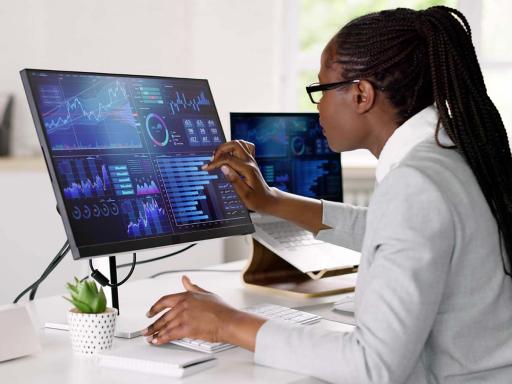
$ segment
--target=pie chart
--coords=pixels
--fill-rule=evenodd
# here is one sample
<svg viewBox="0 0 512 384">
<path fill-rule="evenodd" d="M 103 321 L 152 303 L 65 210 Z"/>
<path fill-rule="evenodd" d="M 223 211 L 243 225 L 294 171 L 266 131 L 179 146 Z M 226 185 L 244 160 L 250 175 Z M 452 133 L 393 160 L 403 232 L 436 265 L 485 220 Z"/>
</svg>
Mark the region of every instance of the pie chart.
<svg viewBox="0 0 512 384">
<path fill-rule="evenodd" d="M 169 133 L 165 122 L 163 118 L 159 115 L 155 113 L 151 113 L 147 115 L 145 123 L 147 132 L 152 142 L 157 146 L 164 147 L 168 144 L 169 140 Z"/>
</svg>

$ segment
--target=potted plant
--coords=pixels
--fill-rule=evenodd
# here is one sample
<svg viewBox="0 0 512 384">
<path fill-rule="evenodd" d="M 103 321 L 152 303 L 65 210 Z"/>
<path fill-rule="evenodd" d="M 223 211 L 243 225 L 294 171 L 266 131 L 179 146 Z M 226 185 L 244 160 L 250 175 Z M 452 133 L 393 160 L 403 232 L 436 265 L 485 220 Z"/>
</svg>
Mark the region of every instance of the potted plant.
<svg viewBox="0 0 512 384">
<path fill-rule="evenodd" d="M 95 282 L 91 280 L 80 281 L 75 277 L 74 283 L 68 283 L 67 288 L 72 298 L 63 297 L 75 306 L 68 313 L 68 321 L 70 328 L 73 351 L 80 354 L 91 355 L 97 352 L 109 349 L 112 347 L 117 310 L 112 308 L 107 308 L 105 294 L 102 287 L 98 288 Z"/>
</svg>

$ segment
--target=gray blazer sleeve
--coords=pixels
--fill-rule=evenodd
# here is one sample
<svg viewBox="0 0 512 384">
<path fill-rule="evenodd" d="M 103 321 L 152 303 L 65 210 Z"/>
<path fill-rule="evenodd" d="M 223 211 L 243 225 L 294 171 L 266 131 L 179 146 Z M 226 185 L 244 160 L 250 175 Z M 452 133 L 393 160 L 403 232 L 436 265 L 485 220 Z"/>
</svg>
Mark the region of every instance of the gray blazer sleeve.
<svg viewBox="0 0 512 384">
<path fill-rule="evenodd" d="M 402 383 L 411 375 L 417 363 L 437 313 L 449 268 L 455 235 L 449 207 L 434 184 L 417 170 L 399 166 L 384 179 L 373 197 L 369 210 L 362 259 L 368 258 L 359 272 L 356 293 L 356 326 L 353 332 L 337 332 L 324 330 L 320 327 L 292 325 L 278 320 L 270 320 L 261 327 L 257 335 L 255 357 L 256 363 L 294 371 L 338 383 Z"/>
<path fill-rule="evenodd" d="M 323 218 L 322 223 L 332 228 L 319 231 L 315 238 L 320 240 L 354 250 L 360 252 L 362 245 L 365 232 L 367 208 L 354 206 L 349 204 L 332 202 L 326 200 L 322 200 Z"/>
</svg>

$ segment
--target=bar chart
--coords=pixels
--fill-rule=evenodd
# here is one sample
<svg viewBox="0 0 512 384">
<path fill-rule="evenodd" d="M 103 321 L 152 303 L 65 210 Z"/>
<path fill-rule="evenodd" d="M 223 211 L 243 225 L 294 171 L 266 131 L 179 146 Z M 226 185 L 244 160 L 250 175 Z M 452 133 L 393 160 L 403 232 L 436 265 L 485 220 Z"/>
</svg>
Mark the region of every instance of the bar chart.
<svg viewBox="0 0 512 384">
<path fill-rule="evenodd" d="M 218 175 L 210 174 L 206 171 L 201 171 L 201 166 L 210 160 L 211 156 L 189 156 L 185 157 L 161 157 L 156 160 L 170 201 L 172 211 L 177 225 L 184 225 L 207 221 L 212 219 L 207 203 L 208 195 L 208 187 L 213 181 L 218 179 Z"/>
</svg>

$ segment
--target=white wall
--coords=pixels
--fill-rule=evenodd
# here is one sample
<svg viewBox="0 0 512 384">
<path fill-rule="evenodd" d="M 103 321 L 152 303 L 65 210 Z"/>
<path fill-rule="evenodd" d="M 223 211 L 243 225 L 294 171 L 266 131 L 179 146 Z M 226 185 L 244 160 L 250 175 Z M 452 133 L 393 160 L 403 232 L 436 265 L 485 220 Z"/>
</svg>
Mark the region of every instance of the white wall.
<svg viewBox="0 0 512 384">
<path fill-rule="evenodd" d="M 278 110 L 284 104 L 280 97 L 281 61 L 282 33 L 285 8 L 285 0 L 107 0 L 1 0 L 0 8 L 0 92 L 13 92 L 16 98 L 12 145 L 15 155 L 32 155 L 40 152 L 18 71 L 24 67 L 208 78 L 226 134 L 229 129 L 228 121 L 229 111 Z M 7 302 L 20 290 L 39 275 L 64 240 L 62 225 L 55 211 L 53 194 L 44 171 L 34 173 L 0 172 L 0 208 L 3 223 L 0 227 L 0 249 L 2 264 L 0 271 L 0 304 Z M 247 244 L 239 239 L 225 245 L 221 239 L 204 242 L 193 250 L 161 265 L 137 269 L 135 278 L 163 268 L 193 267 L 221 261 L 227 248 L 231 258 L 247 254 Z M 71 276 L 86 271 L 86 267 L 74 262 L 69 257 L 41 289 L 41 296 L 62 292 L 63 282 Z M 5 185 L 11 185 L 17 189 L 6 189 Z M 146 254 L 162 254 L 158 251 Z"/>
<path fill-rule="evenodd" d="M 228 128 L 228 112 L 238 110 L 277 110 L 279 106 L 280 50 L 280 32 L 283 28 L 284 8 L 282 0 L 145 0 L 1 0 L 0 5 L 0 92 L 13 92 L 16 97 L 13 148 L 15 154 L 28 154 L 39 153 L 37 142 L 18 72 L 25 67 L 160 75 L 209 78 L 224 128 Z"/>
</svg>

